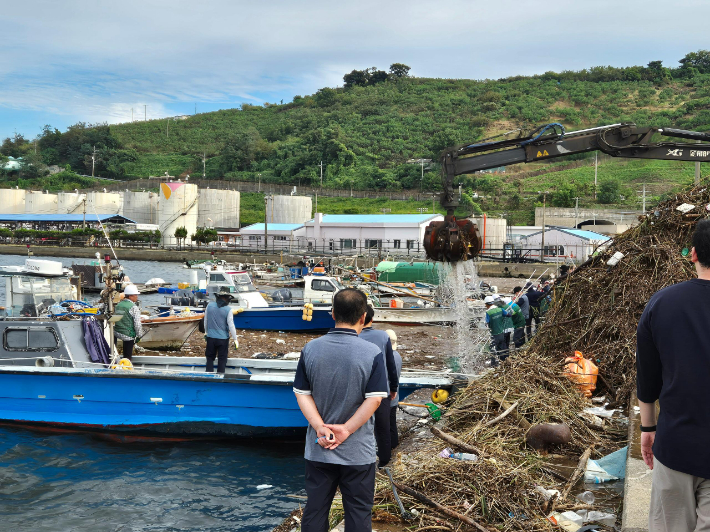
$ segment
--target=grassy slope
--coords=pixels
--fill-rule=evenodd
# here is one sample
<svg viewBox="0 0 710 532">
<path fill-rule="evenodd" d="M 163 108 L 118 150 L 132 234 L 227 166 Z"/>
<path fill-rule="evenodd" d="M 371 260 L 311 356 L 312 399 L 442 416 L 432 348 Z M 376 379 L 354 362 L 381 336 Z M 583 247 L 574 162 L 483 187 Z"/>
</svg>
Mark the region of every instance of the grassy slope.
<svg viewBox="0 0 710 532">
<path fill-rule="evenodd" d="M 446 146 L 471 141 L 526 125 L 558 121 L 570 129 L 627 121 L 650 125 L 710 129 L 709 76 L 698 76 L 690 80 L 674 81 L 659 87 L 647 81 L 602 82 L 545 80 L 541 78 L 525 78 L 497 81 L 450 80 L 415 78 L 363 88 L 337 89 L 324 99 L 318 95 L 295 99 L 294 103 L 218 111 L 170 122 L 170 136 L 166 138 L 166 119 L 111 126 L 111 132 L 127 147 L 133 147 L 141 154 L 138 161 L 125 167 L 129 175 L 142 176 L 163 174 L 202 173 L 198 152 L 208 154 L 207 177 L 219 177 L 220 152 L 231 135 L 251 129 L 261 137 L 258 158 L 247 170 L 230 172 L 227 177 L 249 179 L 261 172 L 263 181 L 306 184 L 316 178 L 316 164 L 323 159 L 326 165 L 325 186 L 342 188 L 372 186 L 371 170 L 381 173 L 380 187 L 417 187 L 420 181 L 410 171 L 406 180 L 401 173 L 407 158 L 426 157 L 436 159 L 438 151 Z M 575 185 L 584 205 L 593 202 L 593 170 L 591 166 L 555 171 L 566 162 L 548 165 L 516 165 L 501 176 L 486 178 L 464 176 L 464 186 L 487 196 L 481 207 L 490 212 L 511 214 L 517 224 L 530 221 L 538 190 L 552 190 L 564 183 Z M 692 181 L 693 163 L 611 160 L 599 164 L 599 181 L 612 178 L 621 180 L 627 208 L 637 205 L 635 190 L 641 182 L 657 184 L 649 188 L 656 195 Z M 362 209 L 377 213 L 381 207 L 343 199 L 349 206 L 323 201 L 318 209 L 330 212 Z M 438 170 L 434 169 L 425 176 L 424 189 L 435 190 L 438 185 Z M 506 203 L 515 192 L 520 194 L 521 204 L 513 208 Z M 545 169 L 545 175 L 529 176 L 530 170 Z M 419 205 L 405 208 L 414 213 Z"/>
</svg>

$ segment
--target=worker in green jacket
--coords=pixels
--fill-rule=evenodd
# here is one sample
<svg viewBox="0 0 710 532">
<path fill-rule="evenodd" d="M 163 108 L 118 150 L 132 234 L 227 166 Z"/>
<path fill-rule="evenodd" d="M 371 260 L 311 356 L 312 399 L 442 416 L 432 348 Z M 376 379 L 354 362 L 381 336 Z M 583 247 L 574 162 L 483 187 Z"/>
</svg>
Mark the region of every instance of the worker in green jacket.
<svg viewBox="0 0 710 532">
<path fill-rule="evenodd" d="M 116 306 L 114 312 L 117 315 L 123 315 L 122 319 L 114 325 L 114 333 L 115 339 L 123 341 L 123 358 L 132 359 L 133 349 L 135 344 L 144 333 L 140 317 L 140 310 L 137 304 L 139 292 L 135 285 L 129 283 L 124 290 L 124 298 Z"/>
<path fill-rule="evenodd" d="M 526 320 L 521 308 L 517 303 L 513 302 L 511 298 L 504 298 L 502 303 L 506 304 L 504 308 L 510 310 L 512 313 L 511 320 L 513 331 L 513 343 L 517 349 L 521 348 L 525 343 L 525 330 Z"/>
<path fill-rule="evenodd" d="M 484 303 L 486 307 L 485 321 L 489 328 L 492 336 L 492 342 L 497 355 L 491 361 L 491 366 L 497 366 L 499 360 L 504 360 L 508 354 L 508 346 L 505 340 L 505 336 L 504 317 L 512 315 L 512 311 L 506 310 L 495 304 L 495 300 L 494 296 L 486 296 Z"/>
</svg>

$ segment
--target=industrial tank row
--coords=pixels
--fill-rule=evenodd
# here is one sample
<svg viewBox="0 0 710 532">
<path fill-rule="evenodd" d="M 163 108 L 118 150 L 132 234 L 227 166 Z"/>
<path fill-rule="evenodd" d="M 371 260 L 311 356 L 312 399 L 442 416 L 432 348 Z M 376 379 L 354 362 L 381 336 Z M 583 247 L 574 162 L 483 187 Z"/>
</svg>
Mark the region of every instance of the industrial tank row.
<svg viewBox="0 0 710 532">
<path fill-rule="evenodd" d="M 89 217 L 94 214 L 121 214 L 137 223 L 158 225 L 164 236 L 163 245 L 177 245 L 174 233 L 178 227 L 185 227 L 189 235 L 193 235 L 198 227 L 239 228 L 240 210 L 240 192 L 217 189 L 199 189 L 196 185 L 177 181 L 161 183 L 159 192 L 90 192 L 85 194 L 77 192 L 63 192 L 52 194 L 46 192 L 15 189 L 0 189 L 0 212 L 10 214 L 85 214 Z M 267 196 L 267 220 L 271 223 L 302 223 L 312 218 L 312 202 L 310 197 L 294 196 Z"/>
</svg>

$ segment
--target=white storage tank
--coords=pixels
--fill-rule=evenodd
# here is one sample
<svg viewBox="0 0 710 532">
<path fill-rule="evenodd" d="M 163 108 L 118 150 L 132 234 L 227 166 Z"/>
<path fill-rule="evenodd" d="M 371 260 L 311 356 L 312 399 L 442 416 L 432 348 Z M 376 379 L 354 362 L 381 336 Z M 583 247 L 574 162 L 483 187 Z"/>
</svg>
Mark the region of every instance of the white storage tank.
<svg viewBox="0 0 710 532">
<path fill-rule="evenodd" d="M 12 189 L 0 189 L 0 211 L 4 214 L 21 214 L 25 213 L 25 202 L 26 192 L 24 189 L 14 188 Z"/>
<path fill-rule="evenodd" d="M 197 227 L 226 228 L 239 228 L 240 203 L 240 193 L 236 191 L 215 189 L 208 188 L 199 190 L 198 213 Z"/>
<path fill-rule="evenodd" d="M 485 222 L 483 217 L 470 218 L 478 227 L 479 234 L 483 240 L 483 252 L 498 252 L 502 253 L 503 245 L 507 239 L 507 220 L 503 218 L 486 217 Z"/>
<path fill-rule="evenodd" d="M 57 214 L 79 214 L 83 213 L 83 201 L 87 195 L 76 192 L 58 192 Z"/>
<path fill-rule="evenodd" d="M 268 222 L 273 223 L 304 223 L 312 218 L 312 198 L 304 196 L 285 196 L 277 195 L 275 196 L 267 196 L 267 206 L 266 204 Z"/>
<path fill-rule="evenodd" d="M 122 206 L 122 199 L 119 193 L 95 192 L 89 192 L 86 196 L 86 204 L 87 214 L 120 214 Z"/>
<path fill-rule="evenodd" d="M 162 235 L 161 243 L 165 246 L 178 246 L 178 241 L 174 234 L 176 229 L 180 227 L 186 227 L 188 236 L 182 244 L 189 243 L 197 228 L 198 208 L 198 191 L 196 185 L 179 182 L 173 182 L 161 183 L 159 196 L 158 215 L 159 224 Z"/>
<path fill-rule="evenodd" d="M 125 191 L 123 194 L 123 208 L 122 215 L 140 224 L 158 224 L 158 203 L 159 193 L 151 192 L 137 192 Z"/>
<path fill-rule="evenodd" d="M 25 213 L 30 214 L 57 214 L 57 203 L 58 199 L 56 194 L 51 194 L 40 191 L 28 191 L 25 196 Z"/>
</svg>

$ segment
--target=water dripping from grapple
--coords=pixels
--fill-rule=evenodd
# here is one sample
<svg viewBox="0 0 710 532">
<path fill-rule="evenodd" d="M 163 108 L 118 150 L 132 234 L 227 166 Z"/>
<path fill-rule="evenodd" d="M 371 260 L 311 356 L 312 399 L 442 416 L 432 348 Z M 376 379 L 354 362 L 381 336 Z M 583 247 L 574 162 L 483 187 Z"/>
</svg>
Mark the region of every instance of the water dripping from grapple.
<svg viewBox="0 0 710 532">
<path fill-rule="evenodd" d="M 427 258 L 432 260 L 444 262 L 454 262 L 470 260 L 478 255 L 482 247 L 482 241 L 476 224 L 467 219 L 459 220 L 452 214 L 447 214 L 444 221 L 432 222 L 426 227 L 423 244 L 425 249 Z"/>
</svg>

